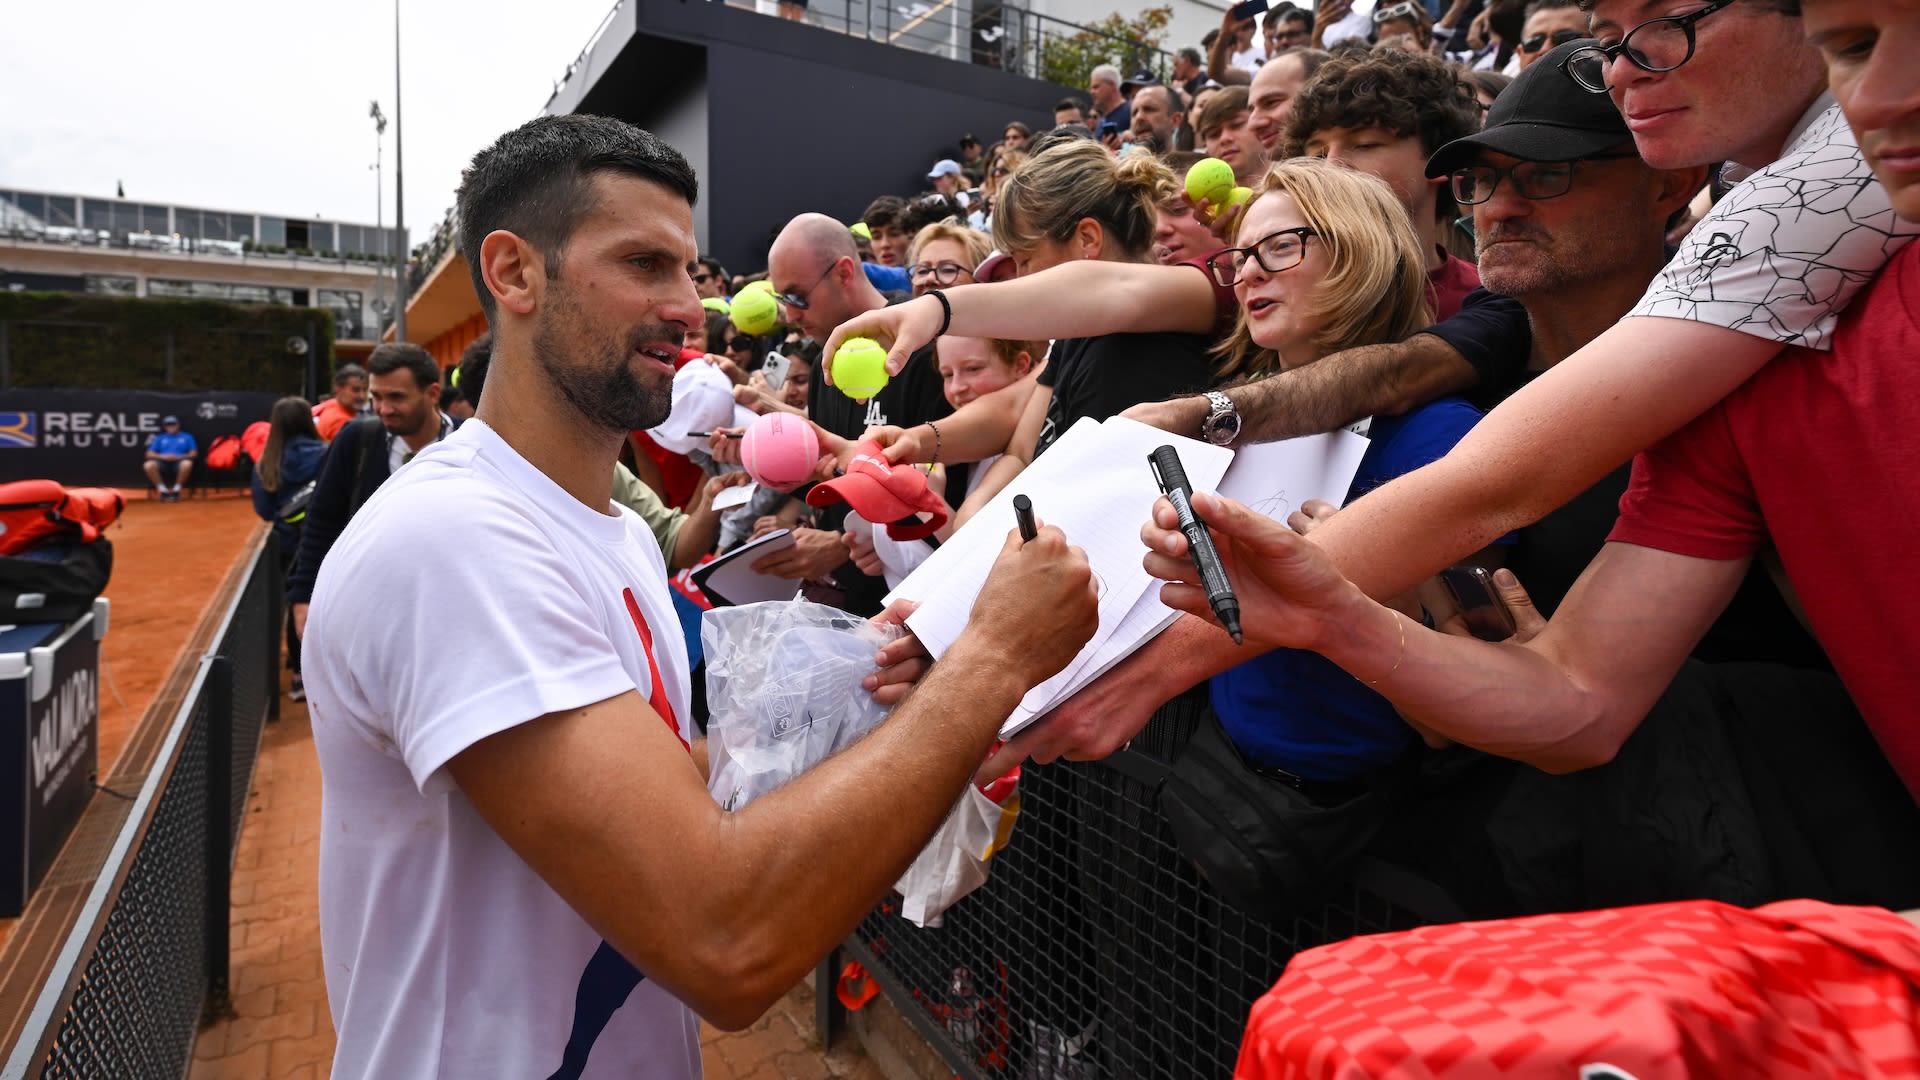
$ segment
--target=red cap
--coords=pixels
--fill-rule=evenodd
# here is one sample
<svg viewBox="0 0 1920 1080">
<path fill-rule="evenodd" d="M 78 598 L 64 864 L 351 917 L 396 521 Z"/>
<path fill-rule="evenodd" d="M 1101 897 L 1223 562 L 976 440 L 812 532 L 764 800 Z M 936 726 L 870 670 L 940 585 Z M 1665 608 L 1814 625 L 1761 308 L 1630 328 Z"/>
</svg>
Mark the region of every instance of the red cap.
<svg viewBox="0 0 1920 1080">
<path fill-rule="evenodd" d="M 890 538 L 903 541 L 924 539 L 946 524 L 950 514 L 944 500 L 929 489 L 926 475 L 912 465 L 889 465 L 878 442 L 868 440 L 859 442 L 843 476 L 815 485 L 807 495 L 808 504 L 819 508 L 844 500 L 866 520 L 885 524 Z M 908 524 L 893 524 L 922 512 L 931 513 L 932 519 Z"/>
</svg>

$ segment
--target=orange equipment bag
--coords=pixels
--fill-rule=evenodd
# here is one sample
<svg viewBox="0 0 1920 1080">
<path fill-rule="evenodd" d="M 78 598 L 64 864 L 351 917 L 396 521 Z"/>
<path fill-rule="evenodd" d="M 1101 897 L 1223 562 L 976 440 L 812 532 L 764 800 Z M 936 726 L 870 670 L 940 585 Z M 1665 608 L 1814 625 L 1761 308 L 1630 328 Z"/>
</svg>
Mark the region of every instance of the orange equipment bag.
<svg viewBox="0 0 1920 1080">
<path fill-rule="evenodd" d="M 65 539 L 88 544 L 98 539 L 102 530 L 118 518 L 124 507 L 124 498 L 117 490 L 106 488 L 68 488 L 53 480 L 29 480 L 0 484 L 0 556 L 18 555 L 52 539 Z"/>
</svg>

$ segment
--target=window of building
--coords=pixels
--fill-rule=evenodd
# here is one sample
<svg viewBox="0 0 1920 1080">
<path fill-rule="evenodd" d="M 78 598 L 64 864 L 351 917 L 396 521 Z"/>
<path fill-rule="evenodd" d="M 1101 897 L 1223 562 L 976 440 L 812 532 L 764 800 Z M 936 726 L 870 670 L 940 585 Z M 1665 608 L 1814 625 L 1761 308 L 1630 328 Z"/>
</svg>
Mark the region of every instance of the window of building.
<svg viewBox="0 0 1920 1080">
<path fill-rule="evenodd" d="M 362 292 L 355 290 L 341 290 L 319 289 L 316 293 L 316 306 L 333 310 L 336 317 L 336 336 L 343 339 L 359 339 L 363 337 L 364 313 Z"/>
<path fill-rule="evenodd" d="M 263 216 L 259 219 L 260 225 L 260 232 L 258 238 L 258 242 L 264 245 L 287 246 L 286 224 L 285 219 Z"/>
<path fill-rule="evenodd" d="M 243 303 L 268 303 L 290 305 L 294 303 L 294 290 L 283 287 L 248 284 L 238 284 L 150 278 L 148 284 L 148 296 L 212 299 Z"/>
<path fill-rule="evenodd" d="M 138 280 L 133 276 L 89 274 L 85 276 L 85 290 L 88 293 L 128 297 L 137 296 Z"/>
</svg>

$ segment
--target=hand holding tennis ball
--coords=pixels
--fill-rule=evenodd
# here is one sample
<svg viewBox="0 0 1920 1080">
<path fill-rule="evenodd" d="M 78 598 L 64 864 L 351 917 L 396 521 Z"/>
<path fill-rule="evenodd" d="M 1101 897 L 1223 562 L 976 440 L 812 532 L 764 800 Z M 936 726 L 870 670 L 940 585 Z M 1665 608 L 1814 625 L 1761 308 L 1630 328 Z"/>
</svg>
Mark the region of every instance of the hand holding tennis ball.
<svg viewBox="0 0 1920 1080">
<path fill-rule="evenodd" d="M 889 377 L 886 368 L 887 351 L 871 338 L 855 337 L 846 340 L 834 354 L 831 363 L 831 380 L 834 386 L 854 400 L 866 400 L 877 394 L 887 385 Z"/>
<path fill-rule="evenodd" d="M 1204 200 L 1216 211 L 1229 199 L 1235 186 L 1235 178 L 1231 167 L 1220 159 L 1209 156 L 1194 164 L 1186 175 L 1185 188 L 1190 200 L 1196 205 Z"/>
</svg>

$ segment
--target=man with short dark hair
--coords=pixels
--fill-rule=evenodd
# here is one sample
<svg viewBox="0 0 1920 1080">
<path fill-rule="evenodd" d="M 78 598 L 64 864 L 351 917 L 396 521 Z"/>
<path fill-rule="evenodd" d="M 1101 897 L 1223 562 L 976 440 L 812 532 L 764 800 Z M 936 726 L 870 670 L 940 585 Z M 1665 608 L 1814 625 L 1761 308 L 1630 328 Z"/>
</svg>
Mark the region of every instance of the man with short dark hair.
<svg viewBox="0 0 1920 1080">
<path fill-rule="evenodd" d="M 1077 124 L 1089 124 L 1091 117 L 1088 107 L 1082 99 L 1072 96 L 1061 98 L 1054 107 L 1055 127 Z"/>
<path fill-rule="evenodd" d="M 177 416 L 169 415 L 162 419 L 162 431 L 149 436 L 143 466 L 145 474 L 163 502 L 177 502 L 182 488 L 191 475 L 198 448 L 194 436 L 184 431 Z"/>
<path fill-rule="evenodd" d="M 1175 101 L 1173 91 L 1165 86 L 1154 84 L 1140 87 L 1135 92 L 1131 103 L 1133 144 L 1146 147 L 1153 153 L 1164 154 L 1176 149 L 1176 135 L 1184 121 L 1185 114 Z"/>
<path fill-rule="evenodd" d="M 875 262 L 883 266 L 904 268 L 913 234 L 906 228 L 905 219 L 909 208 L 906 200 L 897 196 L 883 195 L 873 200 L 863 213 L 861 220 L 869 229 Z"/>
<path fill-rule="evenodd" d="M 440 372 L 431 355 L 418 345 L 402 342 L 377 345 L 367 362 L 376 414 L 339 429 L 317 482 L 302 533 L 299 553 L 287 580 L 287 596 L 292 608 L 296 633 L 303 635 L 316 580 L 326 558 L 352 518 L 395 471 L 428 445 L 445 437 L 453 428 L 452 420 L 439 411 Z"/>
<path fill-rule="evenodd" d="M 336 367 L 332 382 L 332 396 L 313 409 L 316 427 L 322 439 L 330 442 L 344 425 L 360 416 L 364 410 L 367 392 L 367 371 L 358 364 L 349 363 Z"/>
<path fill-rule="evenodd" d="M 692 256 L 694 176 L 680 155 L 652 136 L 610 118 L 570 114 L 532 120 L 475 157 L 457 197 L 463 247 L 495 335 L 489 389 L 473 422 L 405 468 L 343 535 L 316 591 L 306 668 L 322 782 L 320 924 L 339 1075 L 382 1077 L 563 1076 L 694 1080 L 702 1068 L 697 1013 L 725 1029 L 745 1028 L 817 963 L 890 888 L 944 819 L 1020 695 L 1070 662 L 1097 626 L 1097 595 L 1086 560 L 1054 529 L 1023 545 L 1013 533 L 959 640 L 880 728 L 774 792 L 729 812 L 707 791 L 704 746 L 693 744 L 687 659 L 658 546 L 633 513 L 610 503 L 612 467 L 626 432 L 656 425 L 671 411 L 672 358 L 703 312 L 685 269 Z M 873 678 L 893 698 L 925 668 L 905 638 Z M 459 549 L 423 575 L 420 560 L 453 542 Z"/>
<path fill-rule="evenodd" d="M 698 293 L 704 299 L 723 298 L 727 295 L 728 279 L 721 263 L 712 255 L 700 255 L 690 267 L 690 273 Z"/>
<path fill-rule="evenodd" d="M 1270 59 L 1253 78 L 1248 89 L 1250 110 L 1249 125 L 1268 161 L 1282 160 L 1285 125 L 1295 99 L 1300 96 L 1308 82 L 1330 56 L 1325 51 L 1301 47 L 1289 47 Z"/>
</svg>

